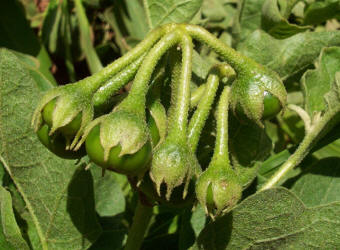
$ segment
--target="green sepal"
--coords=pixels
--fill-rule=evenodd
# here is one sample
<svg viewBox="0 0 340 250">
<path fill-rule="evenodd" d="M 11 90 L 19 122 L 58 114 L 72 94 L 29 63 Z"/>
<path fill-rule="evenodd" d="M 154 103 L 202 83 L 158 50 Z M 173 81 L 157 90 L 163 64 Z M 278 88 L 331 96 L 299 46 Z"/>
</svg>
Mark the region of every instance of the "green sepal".
<svg viewBox="0 0 340 250">
<path fill-rule="evenodd" d="M 229 212 L 237 203 L 240 199 L 242 194 L 242 187 L 239 182 L 238 178 L 236 174 L 232 169 L 222 166 L 210 165 L 199 177 L 196 183 L 196 195 L 198 200 L 205 209 L 206 213 L 213 217 Z"/>
<path fill-rule="evenodd" d="M 126 154 L 133 154 L 140 150 L 143 146 L 149 139 L 149 135 L 145 119 L 141 117 L 135 113 L 122 110 L 117 110 L 119 111 L 114 111 L 109 114 L 100 117 L 92 121 L 86 128 L 83 136 L 75 148 L 78 149 L 85 140 L 90 131 L 97 125 L 100 125 L 100 138 L 101 144 L 104 150 L 104 161 L 108 160 L 111 149 L 119 144 L 121 146 L 120 157 Z"/>
<path fill-rule="evenodd" d="M 251 120 L 255 122 L 260 126 L 263 127 L 263 122 L 262 124 L 264 109 L 264 99 L 267 93 L 269 93 L 278 99 L 283 109 L 285 106 L 287 97 L 287 93 L 283 84 L 281 80 L 278 75 L 274 72 L 261 66 L 262 65 L 255 64 L 254 67 L 250 67 L 250 69 L 245 71 L 238 74 L 236 79 L 232 85 L 231 105 L 233 110 L 235 114 L 242 112 Z"/>
<path fill-rule="evenodd" d="M 164 184 L 166 185 L 166 199 L 169 200 L 174 189 L 174 188 L 184 184 L 183 199 L 186 197 L 187 193 L 188 186 L 193 177 L 196 176 L 197 177 L 200 172 L 200 167 L 198 162 L 195 156 L 192 152 L 187 144 L 179 140 L 175 140 L 168 137 L 154 150 L 153 156 L 152 163 L 150 171 L 150 176 L 152 180 L 155 184 L 158 195 L 161 196 L 161 185 Z"/>
<path fill-rule="evenodd" d="M 94 92 L 90 86 L 91 84 L 86 79 L 75 83 L 62 86 L 50 90 L 43 96 L 34 113 L 32 121 L 32 125 L 36 132 L 42 124 L 42 114 L 44 107 L 54 100 L 55 102 L 52 118 L 52 122 L 51 126 L 50 135 L 61 129 L 72 122 L 81 113 L 81 122 L 79 130 L 72 137 L 73 140 L 68 149 L 73 149 L 80 138 L 87 124 L 89 124 L 93 118 L 94 112 L 91 100 Z"/>
</svg>

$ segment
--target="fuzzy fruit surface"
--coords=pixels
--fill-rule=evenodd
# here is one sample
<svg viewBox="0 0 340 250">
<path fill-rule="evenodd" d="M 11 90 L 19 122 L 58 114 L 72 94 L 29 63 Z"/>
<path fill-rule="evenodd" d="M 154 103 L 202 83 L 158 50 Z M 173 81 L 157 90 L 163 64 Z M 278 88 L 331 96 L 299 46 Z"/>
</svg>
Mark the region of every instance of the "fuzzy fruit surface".
<svg viewBox="0 0 340 250">
<path fill-rule="evenodd" d="M 59 129 L 60 132 L 67 136 L 72 136 L 76 135 L 81 126 L 82 118 L 82 116 L 80 112 L 71 122 L 64 126 L 60 128 Z M 42 113 L 42 117 L 45 123 L 50 127 L 52 127 L 53 113 L 56 103 L 56 99 L 53 99 L 44 106 Z"/>
<path fill-rule="evenodd" d="M 120 145 L 115 146 L 111 149 L 108 160 L 104 162 L 104 150 L 101 144 L 100 139 L 100 127 L 97 125 L 91 130 L 86 139 L 85 144 L 86 151 L 89 157 L 93 162 L 102 167 L 120 173 L 130 175 L 136 175 L 145 171 L 145 168 L 151 157 L 151 153 L 152 149 L 151 144 L 148 140 L 146 143 L 140 150 L 133 154 L 128 154 L 121 156 L 119 156 L 121 149 Z"/>
<path fill-rule="evenodd" d="M 50 128 L 47 124 L 45 124 L 37 131 L 37 135 L 39 139 L 45 147 L 49 149 L 51 152 L 60 157 L 66 159 L 75 159 L 80 158 L 86 154 L 85 148 L 83 145 L 79 150 L 75 151 L 71 150 L 66 150 L 66 139 L 63 134 L 57 132 L 50 136 L 49 134 Z"/>
</svg>

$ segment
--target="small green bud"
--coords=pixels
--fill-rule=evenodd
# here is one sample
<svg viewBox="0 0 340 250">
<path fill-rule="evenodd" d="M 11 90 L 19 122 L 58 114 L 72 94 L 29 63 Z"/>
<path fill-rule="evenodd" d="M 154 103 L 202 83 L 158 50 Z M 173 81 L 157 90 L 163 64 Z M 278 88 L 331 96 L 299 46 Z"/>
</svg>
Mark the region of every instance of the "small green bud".
<svg viewBox="0 0 340 250">
<path fill-rule="evenodd" d="M 183 199 L 186 197 L 187 193 L 188 186 L 193 176 L 197 175 L 199 167 L 197 159 L 191 151 L 188 145 L 179 142 L 175 140 L 172 140 L 167 137 L 164 142 L 159 145 L 155 150 L 153 156 L 152 165 L 150 171 L 150 176 L 155 184 L 158 195 L 161 196 L 161 186 L 164 182 L 167 188 L 166 193 L 166 199 L 170 200 L 171 195 L 174 188 L 184 184 Z"/>
<path fill-rule="evenodd" d="M 281 80 L 276 73 L 259 65 L 256 65 L 248 71 L 243 72 L 238 75 L 232 86 L 231 104 L 234 112 L 240 118 L 244 114 L 251 120 L 255 122 L 262 127 L 262 120 L 275 116 L 286 104 L 287 93 Z"/>
<path fill-rule="evenodd" d="M 198 200 L 203 206 L 208 214 L 209 214 L 213 217 L 229 211 L 235 206 L 240 199 L 242 194 L 242 188 L 235 173 L 234 173 L 232 169 L 226 169 L 225 166 L 220 167 L 216 167 L 212 165 L 203 172 L 199 177 L 196 184 L 196 195 Z"/>
</svg>

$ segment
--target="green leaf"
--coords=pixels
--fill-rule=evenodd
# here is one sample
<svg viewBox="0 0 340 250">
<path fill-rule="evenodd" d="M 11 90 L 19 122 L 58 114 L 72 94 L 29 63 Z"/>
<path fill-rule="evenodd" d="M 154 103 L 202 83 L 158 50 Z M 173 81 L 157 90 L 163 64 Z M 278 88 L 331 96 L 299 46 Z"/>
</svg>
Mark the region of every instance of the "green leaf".
<svg viewBox="0 0 340 250">
<path fill-rule="evenodd" d="M 340 32 L 306 32 L 295 35 L 286 39 L 280 40 L 274 38 L 262 31 L 258 30 L 251 34 L 246 41 L 238 46 L 238 50 L 243 54 L 270 68 L 278 73 L 283 80 L 302 72 L 313 63 L 316 58 L 317 58 L 324 47 L 340 45 Z"/>
<path fill-rule="evenodd" d="M 52 65 L 51 61 L 48 54 L 43 46 L 39 42 L 32 29 L 31 29 L 19 4 L 17 1 L 9 0 L 2 0 L 0 3 L 0 47 L 4 47 L 18 51 L 22 53 L 28 54 L 32 56 L 37 58 L 40 62 L 39 67 L 40 72 L 44 74 L 47 79 L 54 84 L 56 84 L 55 80 L 51 73 L 49 69 Z"/>
<path fill-rule="evenodd" d="M 195 15 L 199 10 L 202 4 L 202 0 L 170 0 L 166 1 L 160 0 L 143 0 L 144 8 L 149 27 L 151 29 L 152 29 L 163 24 L 170 23 L 189 23 Z"/>
<path fill-rule="evenodd" d="M 19 228 L 16 222 L 12 206 L 12 199 L 10 193 L 0 186 L 0 248 L 3 249 L 26 249 L 28 250 L 29 248 L 22 236 Z"/>
<path fill-rule="evenodd" d="M 104 176 L 102 176 L 102 171 L 100 167 L 93 165 L 91 168 L 91 172 L 93 176 L 94 182 L 94 189 L 96 208 L 97 213 L 102 217 L 107 216 L 113 216 L 118 214 L 124 212 L 125 208 L 125 198 L 120 186 L 115 177 L 115 174 L 111 172 L 106 172 Z"/>
<path fill-rule="evenodd" d="M 148 26 L 145 13 L 142 9 L 143 8 L 139 0 L 132 0 L 130 1 L 117 1 L 113 8 L 107 8 L 104 13 L 104 18 L 110 25 L 114 31 L 115 35 L 115 41 L 121 50 L 121 53 L 124 54 L 133 47 L 131 42 L 135 41 L 136 44 L 142 40 L 143 40 L 149 30 L 149 26 Z"/>
<path fill-rule="evenodd" d="M 263 191 L 249 197 L 242 202 L 229 214 L 218 219 L 214 222 L 206 226 L 198 238 L 195 249 L 303 249 L 317 248 L 324 249 L 335 249 L 340 247 L 340 241 L 337 239 L 340 231 L 340 221 L 338 215 L 340 211 L 340 202 L 332 203 L 324 206 L 308 208 L 292 193 L 286 189 L 282 188 L 276 188 Z"/>
<path fill-rule="evenodd" d="M 303 32 L 312 27 L 308 26 L 301 26 L 294 24 L 289 23 L 287 19 L 281 14 L 279 7 L 278 0 L 266 0 L 263 5 L 262 10 L 262 28 L 275 38 L 282 39 L 287 38 L 298 33 Z M 286 9 L 291 9 L 290 7 Z"/>
<path fill-rule="evenodd" d="M 330 48 L 325 48 L 321 53 L 319 59 L 315 64 L 315 69 L 306 71 L 301 80 L 305 99 L 305 110 L 312 116 L 315 111 L 321 111 L 326 109 L 326 103 L 324 97 L 325 94 L 330 91 L 335 78 L 335 73 L 340 70 L 340 47 L 334 47 Z"/>
<path fill-rule="evenodd" d="M 261 28 L 261 14 L 262 6 L 265 0 L 243 0 L 238 2 L 238 10 L 235 16 L 233 27 L 233 33 L 238 43 L 244 40 L 255 30 Z"/>
<path fill-rule="evenodd" d="M 103 67 L 97 54 L 94 48 L 92 43 L 90 26 L 87 18 L 85 10 L 82 4 L 81 0 L 75 0 L 75 6 L 76 14 L 79 24 L 80 36 L 81 41 L 81 45 L 84 51 L 87 63 L 91 73 L 95 73 L 102 69 Z"/>
<path fill-rule="evenodd" d="M 5 49 L 0 49 L 0 56 L 0 108 L 1 112 L 0 121 L 0 159 L 24 200 L 39 237 L 40 243 L 39 248 L 46 249 L 50 248 L 77 249 L 85 248 L 96 240 L 101 231 L 96 219 L 91 174 L 78 170 L 75 161 L 60 159 L 48 151 L 39 141 L 30 124 L 32 115 L 37 103 L 41 97 L 41 93 L 34 79 L 30 74 L 30 70 L 12 53 Z"/>
<path fill-rule="evenodd" d="M 339 191 L 340 187 L 340 157 L 332 157 L 323 159 L 311 165 L 307 170 L 293 185 L 291 190 L 308 206 L 314 206 L 326 204 L 337 201 L 340 201 L 340 195 Z"/>
<path fill-rule="evenodd" d="M 340 1 L 338 0 L 327 0 L 325 1 L 317 1 L 313 2 L 307 7 L 305 12 L 304 15 L 304 24 L 319 24 L 329 19 L 333 18 L 340 13 Z"/>
<path fill-rule="evenodd" d="M 229 146 L 233 161 L 233 164 L 239 175 L 241 179 L 243 186 L 247 186 L 255 177 L 259 166 L 259 162 L 264 161 L 269 155 L 273 146 L 271 141 L 265 132 L 265 130 L 257 126 L 256 124 L 249 121 L 244 123 L 239 122 L 233 117 L 235 119 L 230 119 L 229 139 L 230 141 Z"/>
<path fill-rule="evenodd" d="M 219 28 L 223 30 L 227 29 L 227 28 L 232 26 L 234 16 L 236 12 L 236 8 L 234 8 L 231 4 L 226 1 L 222 0 L 206 0 L 204 1 L 203 2 L 202 9 L 202 13 L 204 17 L 208 19 L 207 22 L 207 27 L 210 28 Z"/>
<path fill-rule="evenodd" d="M 49 2 L 49 3 L 45 13 L 45 16 L 42 28 L 42 40 L 50 52 L 55 53 L 57 48 L 58 40 L 58 33 L 62 15 L 62 11 L 60 2 L 57 0 L 53 0 Z"/>
</svg>

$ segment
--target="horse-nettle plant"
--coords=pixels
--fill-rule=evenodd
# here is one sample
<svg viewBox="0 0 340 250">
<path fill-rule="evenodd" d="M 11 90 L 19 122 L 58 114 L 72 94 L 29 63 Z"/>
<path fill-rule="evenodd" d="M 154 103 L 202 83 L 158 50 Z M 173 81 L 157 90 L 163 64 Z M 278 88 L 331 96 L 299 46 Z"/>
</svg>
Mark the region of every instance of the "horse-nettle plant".
<svg viewBox="0 0 340 250">
<path fill-rule="evenodd" d="M 135 235 L 144 234 L 146 228 L 139 227 L 149 218 L 151 206 L 157 204 L 191 206 L 198 200 L 213 218 L 230 211 L 241 198 L 242 190 L 240 171 L 235 171 L 229 160 L 228 141 L 228 119 L 229 105 L 235 113 L 239 111 L 259 126 L 263 126 L 263 120 L 274 116 L 285 106 L 287 93 L 284 86 L 276 73 L 237 52 L 199 26 L 186 24 L 166 24 L 153 30 L 138 45 L 123 56 L 93 75 L 78 82 L 53 89 L 47 92 L 38 105 L 33 117 L 32 123 L 44 145 L 61 157 L 66 152 L 65 158 L 83 157 L 85 148 L 90 160 L 104 169 L 127 175 L 131 185 L 139 192 L 141 197 L 127 242 L 127 248 L 136 249 L 140 246 L 142 238 Z M 190 90 L 194 44 L 192 40 L 200 42 L 211 48 L 224 61 L 213 66 L 208 73 L 205 83 L 198 87 L 194 93 Z M 217 127 L 214 153 L 209 166 L 200 166 L 196 153 L 204 127 L 212 111 L 217 94 L 219 95 L 218 110 L 216 116 Z M 120 102 L 106 113 L 118 91 L 131 81 L 131 86 L 128 92 Z M 171 81 L 171 97 L 169 103 L 162 98 L 163 87 Z M 58 150 L 53 146 L 51 138 L 45 136 L 58 136 Z M 143 218 L 143 213 L 148 215 Z"/>
</svg>

